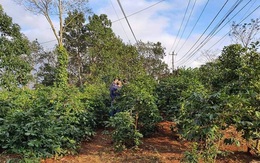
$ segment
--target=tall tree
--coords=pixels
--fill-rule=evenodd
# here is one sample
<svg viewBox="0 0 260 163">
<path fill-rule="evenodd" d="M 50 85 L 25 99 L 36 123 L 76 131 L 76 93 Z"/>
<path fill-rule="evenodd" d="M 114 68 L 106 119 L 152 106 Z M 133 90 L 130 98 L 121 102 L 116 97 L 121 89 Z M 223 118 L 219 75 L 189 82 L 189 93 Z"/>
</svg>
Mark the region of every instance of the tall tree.
<svg viewBox="0 0 260 163">
<path fill-rule="evenodd" d="M 13 0 L 15 1 L 19 4 L 23 5 L 26 9 L 34 13 L 35 14 L 40 14 L 44 15 L 50 25 L 54 35 L 56 37 L 58 44 L 57 50 L 58 58 L 58 66 L 56 72 L 56 82 L 57 86 L 63 86 L 67 85 L 68 77 L 67 67 L 68 65 L 68 55 L 65 48 L 63 46 L 63 34 L 66 26 L 70 24 L 70 22 L 66 22 L 68 23 L 63 25 L 63 20 L 64 14 L 77 9 L 80 12 L 86 13 L 90 11 L 88 7 L 88 0 L 76 0 L 78 1 L 70 0 L 40 0 L 42 1 L 34 0 Z M 59 31 L 56 30 L 52 19 L 54 15 L 57 15 L 59 20 Z"/>
<path fill-rule="evenodd" d="M 214 62 L 217 58 L 219 52 L 216 50 L 212 51 L 214 50 L 203 50 L 205 51 L 201 51 L 201 58 L 199 58 L 203 60 L 202 61 L 206 62 L 204 63 L 210 62 Z"/>
<path fill-rule="evenodd" d="M 65 24 L 68 24 L 65 29 L 64 38 L 64 44 L 69 54 L 69 69 L 70 83 L 73 84 L 79 84 L 81 87 L 83 83 L 83 78 L 84 66 L 89 63 L 88 62 L 88 56 L 87 52 L 88 48 L 88 43 L 86 40 L 86 35 L 87 33 L 85 27 L 86 20 L 84 16 L 84 13 L 80 13 L 76 10 L 72 12 L 69 12 L 68 16 L 65 20 Z"/>
<path fill-rule="evenodd" d="M 42 84 L 46 86 L 52 86 L 55 84 L 55 80 L 56 74 L 55 74 L 57 66 L 57 54 L 53 51 L 49 51 L 51 52 L 45 52 L 39 53 L 39 60 L 40 64 L 38 64 L 38 69 L 36 74 L 37 78 L 37 84 Z"/>
<path fill-rule="evenodd" d="M 111 27 L 112 24 L 105 14 L 98 15 L 94 15 L 89 18 L 89 22 L 86 26 L 86 30 L 87 34 L 86 40 L 88 44 L 89 63 L 89 67 L 86 67 L 88 71 L 88 77 L 97 77 L 108 83 L 110 83 L 114 77 L 127 78 L 129 79 L 141 73 L 143 73 L 143 69 L 141 66 L 141 62 L 138 55 L 137 51 L 135 47 L 130 45 L 125 45 L 120 38 L 116 37 Z"/>
<path fill-rule="evenodd" d="M 64 20 L 67 21 L 71 21 L 69 27 L 68 25 L 64 34 L 64 44 L 70 55 L 69 60 L 69 64 L 72 84 L 78 83 L 77 84 L 81 85 L 86 82 L 95 82 L 99 81 L 104 82 L 110 84 L 111 81 L 116 77 L 132 79 L 140 74 L 144 73 L 139 56 L 135 47 L 130 45 L 125 45 L 119 37 L 116 37 L 111 27 L 112 24 L 105 14 L 97 15 L 93 15 L 88 17 L 88 23 L 86 23 L 83 14 L 78 13 L 78 11 L 74 11 L 73 13 L 69 13 L 69 16 Z M 76 21 L 72 21 L 71 20 L 74 16 Z"/>
<path fill-rule="evenodd" d="M 250 23 L 238 24 L 237 25 L 234 21 L 231 27 L 231 31 L 230 35 L 235 41 L 235 42 L 240 44 L 244 47 L 247 48 L 250 44 L 256 40 L 258 40 L 259 35 L 258 35 L 260 31 L 260 21 L 257 17 L 257 19 L 252 19 Z"/>
<path fill-rule="evenodd" d="M 224 47 L 221 54 L 214 62 L 206 64 L 207 65 L 200 67 L 201 73 L 205 76 L 201 78 L 205 81 L 204 82 L 208 81 L 209 83 L 208 84 L 212 85 L 213 90 L 216 91 L 226 88 L 228 93 L 237 93 L 238 89 L 239 88 L 241 83 L 240 79 L 239 70 L 242 66 L 242 58 L 246 53 L 246 49 L 248 48 L 243 48 L 241 44 L 235 44 Z"/>
<path fill-rule="evenodd" d="M 22 86 L 26 85 L 30 81 L 31 77 L 30 73 L 33 67 L 29 64 L 28 57 L 30 53 L 30 43 L 28 39 L 20 32 L 20 26 L 12 22 L 12 18 L 7 15 L 4 11 L 1 5 L 0 6 L 0 61 L 0 84 L 1 88 L 5 88 L 9 90 L 18 86 Z"/>
<path fill-rule="evenodd" d="M 57 40 L 59 46 L 63 46 L 63 35 L 65 27 L 70 24 L 70 22 L 66 22 L 68 23 L 63 25 L 63 21 L 64 15 L 75 10 L 77 10 L 80 12 L 86 13 L 90 12 L 90 10 L 88 6 L 88 0 L 76 0 L 78 1 L 72 0 L 40 0 L 42 1 L 34 0 L 13 0 L 16 2 L 21 5 L 22 5 L 29 11 L 37 15 L 39 14 L 44 16 L 47 20 L 50 25 L 53 32 Z M 55 14 L 56 16 L 57 14 L 59 21 L 59 31 L 57 31 L 55 27 L 53 22 Z"/>
<path fill-rule="evenodd" d="M 86 30 L 87 34 L 86 41 L 88 42 L 89 46 L 89 64 L 87 68 L 88 70 L 89 77 L 97 76 L 95 77 L 106 79 L 104 78 L 109 78 L 108 76 L 112 75 L 113 71 L 116 74 L 118 67 L 117 65 L 119 61 L 118 60 L 118 53 L 119 53 L 118 49 L 121 49 L 122 45 L 122 42 L 116 38 L 111 27 L 112 24 L 105 14 L 97 15 L 94 14 L 93 16 L 89 17 L 89 22 L 86 26 Z"/>
<path fill-rule="evenodd" d="M 155 78 L 158 78 L 165 74 L 169 73 L 169 70 L 167 65 L 163 60 L 165 56 L 165 48 L 163 47 L 162 46 L 160 42 L 155 43 L 151 42 L 143 43 L 145 42 L 140 42 L 136 45 L 140 56 L 143 63 L 143 66 L 146 71 L 148 75 L 150 75 Z"/>
</svg>

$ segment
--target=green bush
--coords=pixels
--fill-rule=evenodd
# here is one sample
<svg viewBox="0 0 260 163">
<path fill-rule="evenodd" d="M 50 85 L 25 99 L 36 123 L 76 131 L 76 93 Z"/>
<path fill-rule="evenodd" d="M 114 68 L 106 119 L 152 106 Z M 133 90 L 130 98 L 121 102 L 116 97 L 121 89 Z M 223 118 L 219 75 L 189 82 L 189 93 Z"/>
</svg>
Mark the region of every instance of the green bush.
<svg viewBox="0 0 260 163">
<path fill-rule="evenodd" d="M 129 111 L 131 112 L 133 117 L 137 120 L 137 127 L 144 136 L 147 136 L 156 131 L 157 123 L 159 123 L 162 119 L 156 104 L 156 98 L 153 94 L 155 86 L 156 85 L 152 86 L 152 81 L 149 81 L 149 82 L 145 84 L 145 80 L 143 79 L 144 80 L 132 82 L 123 87 L 120 91 L 120 95 L 116 100 L 115 104 L 115 108 L 119 111 Z M 151 85 L 147 84 L 151 82 Z"/>
<path fill-rule="evenodd" d="M 192 93 L 190 97 L 183 102 L 180 111 L 180 116 L 178 117 L 177 124 L 178 130 L 181 135 L 185 138 L 191 140 L 203 141 L 207 139 L 209 135 L 213 136 L 217 134 L 222 125 L 224 125 L 223 119 L 221 119 L 222 108 L 218 103 L 220 96 L 219 94 L 208 95 L 204 95 L 196 92 Z"/>
<path fill-rule="evenodd" d="M 84 103 L 86 108 L 90 108 L 91 112 L 93 113 L 95 124 L 99 127 L 103 127 L 105 126 L 105 122 L 108 121 L 109 117 L 110 105 L 111 105 L 110 100 L 109 89 L 104 83 L 100 84 L 101 83 L 96 83 L 94 84 L 85 84 L 83 89 L 82 92 Z"/>
<path fill-rule="evenodd" d="M 135 120 L 130 113 L 131 112 L 119 112 L 121 113 L 117 113 L 114 117 L 111 117 L 107 126 L 109 127 L 113 127 L 114 129 L 113 133 L 112 134 L 113 142 L 114 146 L 117 151 L 121 151 L 127 148 L 140 145 L 141 141 L 140 139 L 144 136 L 137 130 Z"/>
<path fill-rule="evenodd" d="M 169 76 L 161 80 L 157 86 L 156 90 L 157 98 L 157 105 L 164 118 L 168 120 L 173 120 L 177 118 L 178 118 L 181 105 L 181 102 L 185 99 L 189 97 L 191 93 L 192 92 L 197 89 L 202 89 L 203 86 L 199 81 L 196 76 L 197 74 L 196 70 L 190 69 L 179 69 L 177 75 Z"/>
<path fill-rule="evenodd" d="M 229 126 L 226 122 L 228 121 L 230 114 L 230 110 L 227 110 L 223 104 L 222 98 L 226 95 L 221 93 L 209 94 L 205 93 L 203 90 L 199 91 L 197 90 L 191 94 L 189 98 L 185 99 L 182 104 L 180 111 L 180 116 L 178 117 L 177 124 L 178 131 L 183 138 L 194 141 L 199 142 L 197 147 L 194 149 L 199 156 L 194 155 L 194 151 L 186 153 L 186 157 L 192 159 L 196 159 L 199 157 L 205 162 L 214 162 L 218 154 L 220 154 L 219 147 L 220 142 L 222 138 L 221 130 L 223 130 Z"/>
<path fill-rule="evenodd" d="M 82 96 L 80 92 L 75 88 L 69 88 L 65 89 L 59 88 L 40 88 L 36 90 L 18 90 L 15 92 L 4 92 L 0 97 L 1 103 L 9 104 L 0 108 L 4 113 L 1 114 L 0 136 L 0 144 L 2 148 L 12 153 L 22 154 L 23 156 L 30 157 L 49 157 L 53 155 L 62 155 L 68 153 L 75 153 L 80 142 L 84 139 L 88 139 L 94 134 L 93 129 L 95 125 L 93 120 L 94 118 L 92 114 L 88 109 L 84 107 L 84 103 L 81 102 Z"/>
</svg>

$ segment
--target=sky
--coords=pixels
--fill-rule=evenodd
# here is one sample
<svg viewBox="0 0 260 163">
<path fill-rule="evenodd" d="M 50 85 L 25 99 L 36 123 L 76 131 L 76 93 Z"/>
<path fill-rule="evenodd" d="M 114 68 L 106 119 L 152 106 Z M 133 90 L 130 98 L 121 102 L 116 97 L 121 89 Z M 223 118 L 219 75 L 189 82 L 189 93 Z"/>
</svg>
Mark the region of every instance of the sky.
<svg viewBox="0 0 260 163">
<path fill-rule="evenodd" d="M 161 42 L 165 49 L 166 55 L 164 60 L 169 66 L 169 68 L 186 67 L 197 67 L 203 64 L 207 61 L 203 55 L 207 53 L 212 54 L 219 55 L 224 46 L 229 45 L 234 42 L 228 34 L 231 28 L 232 22 L 236 22 L 238 24 L 249 23 L 251 19 L 255 19 L 260 17 L 260 0 L 89 0 L 89 6 L 94 14 L 106 14 L 112 22 L 112 28 L 115 34 L 128 44 L 134 44 L 138 41 L 148 42 Z M 31 40 L 37 39 L 45 49 L 52 49 L 57 42 L 46 19 L 43 15 L 35 15 L 15 3 L 11 0 L 0 0 L 0 3 L 5 11 L 13 20 L 13 22 L 19 24 L 22 32 Z M 53 22 L 56 28 L 59 28 L 58 18 L 52 17 Z M 125 20 L 122 10 L 128 18 Z M 173 59 L 171 54 L 175 54 Z M 121 9 L 119 4 L 121 4 Z"/>
</svg>

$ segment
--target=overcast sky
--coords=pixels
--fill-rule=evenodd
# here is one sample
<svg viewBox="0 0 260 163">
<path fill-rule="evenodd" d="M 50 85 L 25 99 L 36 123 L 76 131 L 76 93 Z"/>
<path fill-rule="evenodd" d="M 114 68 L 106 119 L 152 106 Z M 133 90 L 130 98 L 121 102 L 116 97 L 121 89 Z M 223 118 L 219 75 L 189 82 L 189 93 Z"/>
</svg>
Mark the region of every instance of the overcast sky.
<svg viewBox="0 0 260 163">
<path fill-rule="evenodd" d="M 125 19 L 121 9 L 117 0 L 90 0 L 89 6 L 94 14 L 106 14 L 112 22 L 112 28 L 116 35 L 123 39 L 125 43 L 134 44 L 136 43 L 134 36 L 135 35 L 136 39 L 145 42 L 161 42 L 166 49 L 166 53 L 165 62 L 172 68 L 172 56 L 168 55 L 174 51 L 176 55 L 174 64 L 175 68 L 179 66 L 195 67 L 205 62 L 205 58 L 201 56 L 202 52 L 207 50 L 220 52 L 224 45 L 228 45 L 233 42 L 227 34 L 230 30 L 232 22 L 241 23 L 248 23 L 252 19 L 260 18 L 260 0 L 170 0 L 120 0 L 123 9 L 127 17 L 133 32 L 132 33 Z M 12 18 L 14 22 L 20 25 L 24 34 L 31 40 L 37 39 L 47 49 L 52 49 L 56 42 L 55 38 L 45 17 L 41 15 L 34 15 L 27 11 L 25 11 L 23 7 L 16 4 L 11 0 L 0 0 L 0 3 L 3 7 L 5 12 Z M 53 18 L 55 26 L 59 29 L 57 19 Z M 202 12 L 205 7 L 204 13 Z"/>
</svg>

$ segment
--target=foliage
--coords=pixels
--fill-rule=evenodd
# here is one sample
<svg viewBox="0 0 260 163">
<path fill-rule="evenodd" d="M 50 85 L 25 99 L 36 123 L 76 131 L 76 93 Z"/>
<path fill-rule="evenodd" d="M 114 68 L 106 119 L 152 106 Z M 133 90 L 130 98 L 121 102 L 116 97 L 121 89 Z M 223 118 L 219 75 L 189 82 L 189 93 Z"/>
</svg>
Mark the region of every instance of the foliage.
<svg viewBox="0 0 260 163">
<path fill-rule="evenodd" d="M 153 78 L 157 79 L 164 75 L 169 73 L 169 70 L 167 64 L 163 62 L 163 60 L 165 56 L 165 48 L 163 48 L 160 42 L 155 43 L 149 42 L 145 43 L 140 41 L 141 42 L 138 42 L 136 46 L 137 46 L 138 52 L 142 61 L 144 69 L 145 69 L 147 74 L 150 76 L 155 77 Z"/>
<path fill-rule="evenodd" d="M 24 86 L 30 82 L 31 78 L 30 71 L 33 70 L 27 59 L 30 52 L 29 47 L 30 43 L 26 37 L 20 32 L 20 25 L 12 23 L 12 18 L 7 15 L 3 10 L 0 5 L 0 35 L 1 33 L 0 40 L 0 67 L 1 71 L 0 76 L 0 87 L 3 89 L 11 90 L 20 86 Z"/>
<path fill-rule="evenodd" d="M 181 162 L 194 163 L 198 163 L 200 158 L 199 154 L 198 153 L 198 143 L 193 143 L 192 146 L 191 151 L 188 151 L 184 152 L 184 156 L 182 160 L 181 161 Z"/>
<path fill-rule="evenodd" d="M 116 100 L 115 106 L 118 111 L 130 111 L 135 119 L 136 123 L 136 126 L 144 136 L 146 136 L 152 133 L 156 130 L 156 126 L 158 122 L 160 122 L 161 118 L 160 114 L 155 102 L 155 96 L 153 95 L 153 91 L 155 88 L 155 84 L 153 79 L 152 78 L 144 77 L 143 78 L 139 77 L 136 81 L 132 81 L 128 84 L 124 86 L 123 87 L 120 91 L 120 95 Z"/>
<path fill-rule="evenodd" d="M 220 153 L 219 149 L 219 145 L 222 138 L 221 130 L 225 130 L 224 129 L 229 126 L 226 123 L 228 119 L 229 112 L 222 104 L 222 99 L 224 95 L 220 92 L 212 94 L 208 93 L 205 88 L 201 87 L 201 89 L 190 87 L 182 94 L 189 92 L 187 98 L 183 100 L 180 110 L 179 116 L 177 119 L 177 124 L 178 132 L 183 138 L 194 141 L 199 142 L 198 146 L 194 149 L 198 155 L 194 155 L 194 151 L 186 153 L 186 159 L 191 159 L 194 161 L 200 158 L 205 162 L 214 162 L 218 153 Z"/>
<path fill-rule="evenodd" d="M 259 137 L 259 110 L 258 106 L 254 106 L 250 104 L 250 98 L 255 98 L 253 97 L 247 97 L 239 95 L 231 95 L 226 97 L 225 97 L 223 101 L 223 105 L 225 106 L 226 110 L 230 110 L 227 113 L 229 120 L 227 120 L 227 124 L 232 124 L 236 126 L 238 131 L 242 131 L 243 135 L 242 136 L 248 140 L 253 138 L 254 139 L 260 138 Z M 240 114 L 236 114 L 234 113 L 239 113 Z"/>
<path fill-rule="evenodd" d="M 198 69 L 199 73 L 198 77 L 202 84 L 210 90 L 214 92 L 215 92 L 219 91 L 223 84 L 222 81 L 221 74 L 220 72 L 222 71 L 220 67 L 220 63 L 218 59 L 217 61 L 211 62 L 209 62 L 204 65 L 203 65 Z"/>
<path fill-rule="evenodd" d="M 179 128 L 185 129 L 188 125 L 190 127 L 182 133 L 191 138 L 196 138 L 196 126 L 191 125 L 200 121 L 197 120 L 197 115 L 189 116 L 186 115 L 199 109 L 202 119 L 205 124 L 213 124 L 217 126 L 217 132 L 220 128 L 224 129 L 229 126 L 235 126 L 238 131 L 242 131 L 242 136 L 250 142 L 259 139 L 259 130 L 260 126 L 259 121 L 259 91 L 259 57 L 259 52 L 257 52 L 258 42 L 252 44 L 250 48 L 243 48 L 239 45 L 231 45 L 224 48 L 222 54 L 216 63 L 208 64 L 204 67 L 200 68 L 200 74 L 209 74 L 206 76 L 200 77 L 201 82 L 210 81 L 213 94 L 205 96 L 202 98 L 204 102 L 198 104 L 189 109 L 186 114 L 180 118 L 188 120 Z M 186 103 L 183 107 L 189 108 L 189 104 L 194 105 L 194 99 L 188 99 Z M 209 114 L 213 117 L 214 121 L 207 121 L 207 119 L 203 113 Z M 197 132 L 199 136 L 203 135 L 204 128 L 200 129 L 203 125 L 198 128 Z M 210 97 L 217 94 L 215 102 L 212 102 Z M 195 135 L 188 135 L 194 131 Z M 201 110 L 203 106 L 205 111 Z M 216 74 L 209 75 L 214 72 Z M 257 146 L 252 148 L 257 149 Z M 215 82 L 212 82 L 214 78 Z M 210 84 L 206 85 L 210 87 Z M 213 107 L 215 109 L 209 109 Z M 260 151 L 256 151 L 256 153 Z"/>
<path fill-rule="evenodd" d="M 237 71 L 239 78 L 239 85 L 237 89 L 240 91 L 236 94 L 226 98 L 226 107 L 233 110 L 233 114 L 230 117 L 233 123 L 236 127 L 238 131 L 242 131 L 243 135 L 242 136 L 251 143 L 251 140 L 260 140 L 260 134 L 259 130 L 260 126 L 260 121 L 259 117 L 260 109 L 260 85 L 259 80 L 260 82 L 260 75 L 259 77 L 260 71 L 259 67 L 260 61 L 260 53 L 256 51 L 259 45 L 257 41 L 256 43 L 252 43 L 251 47 L 247 49 L 246 54 L 242 56 L 242 60 L 241 67 Z M 259 153 L 259 149 L 256 147 L 252 147 L 256 149 L 256 153 Z M 229 87 L 224 89 L 230 89 Z M 236 114 L 238 112 L 241 114 Z"/>
<path fill-rule="evenodd" d="M 189 87 L 193 87 L 195 89 L 199 89 L 204 86 L 200 83 L 196 76 L 197 73 L 196 70 L 190 69 L 179 69 L 176 74 L 163 78 L 162 78 L 157 86 L 156 90 L 157 100 L 157 105 L 160 111 L 163 115 L 165 119 L 175 119 L 179 116 L 179 112 L 181 105 L 181 103 L 184 99 L 189 97 L 191 91 L 186 91 Z"/>
<path fill-rule="evenodd" d="M 37 83 L 36 88 L 37 86 L 37 85 L 52 86 L 54 86 L 55 81 L 55 77 L 56 73 L 55 74 L 56 68 L 56 66 L 54 66 L 49 63 L 45 63 L 40 67 L 39 68 L 39 69 L 37 73 Z"/>
<path fill-rule="evenodd" d="M 105 122 L 109 120 L 108 126 L 114 127 L 113 138 L 115 147 L 118 151 L 131 146 L 138 146 L 143 135 L 147 136 L 156 130 L 157 123 L 162 120 L 160 113 L 168 120 L 175 120 L 181 138 L 197 141 L 190 152 L 186 152 L 184 161 L 197 162 L 201 160 L 205 162 L 213 162 L 219 152 L 219 143 L 222 137 L 220 131 L 230 126 L 235 126 L 238 131 L 242 131 L 242 136 L 248 140 L 260 140 L 260 114 L 260 68 L 259 41 L 252 42 L 259 31 L 259 19 L 252 20 L 251 23 L 240 25 L 233 24 L 231 35 L 243 44 L 236 44 L 224 47 L 218 59 L 194 69 L 179 69 L 173 74 L 169 75 L 167 66 L 162 60 L 165 54 L 164 49 L 160 42 L 155 43 L 149 42 L 145 43 L 141 42 L 135 46 L 124 44 L 122 40 L 113 33 L 112 23 L 105 14 L 89 16 L 87 23 L 84 16 L 88 10 L 86 0 L 74 2 L 69 0 L 62 4 L 58 4 L 51 0 L 44 0 L 39 3 L 45 3 L 46 10 L 41 10 L 41 5 L 35 7 L 36 1 L 26 0 L 18 0 L 34 12 L 44 14 L 50 24 L 58 42 L 57 51 L 45 53 L 37 42 L 30 43 L 27 38 L 20 33 L 20 27 L 16 24 L 12 23 L 12 19 L 4 13 L 0 6 L 0 66 L 1 72 L 0 77 L 0 146 L 10 152 L 21 154 L 27 157 L 48 157 L 52 155 L 61 155 L 76 152 L 80 141 L 88 139 L 94 134 L 93 129 L 98 126 L 104 126 Z M 109 119 L 110 104 L 108 87 L 114 77 L 126 78 L 130 82 L 119 90 L 120 95 L 116 99 L 114 107 L 120 112 Z M 40 67 L 36 73 L 41 84 L 48 86 L 56 84 L 55 88 L 37 86 L 37 90 L 17 89 L 29 83 L 33 66 Z M 58 11 L 61 26 L 58 34 L 53 26 L 49 14 Z M 70 11 L 63 25 L 63 11 L 58 7 L 63 7 L 65 12 Z M 68 87 L 68 81 L 73 85 L 80 86 L 80 90 L 73 87 Z M 82 5 L 73 5 L 73 3 Z M 54 10 L 57 6 L 58 10 Z"/>
<path fill-rule="evenodd" d="M 213 162 L 219 152 L 219 143 L 222 137 L 220 131 L 231 125 L 236 127 L 238 131 L 243 131 L 243 137 L 249 140 L 254 139 L 259 139 L 259 102 L 258 98 L 259 94 L 259 53 L 257 52 L 258 42 L 252 44 L 252 48 L 244 48 L 237 44 L 228 46 L 224 48 L 220 57 L 216 61 L 207 64 L 198 69 L 193 69 L 189 71 L 179 70 L 179 72 L 173 75 L 160 80 L 157 90 L 158 102 L 158 106 L 165 115 L 171 115 L 177 124 L 178 131 L 183 138 L 200 142 L 196 148 L 193 149 L 197 152 L 186 153 L 187 158 L 198 160 L 199 158 L 206 162 Z M 193 154 L 198 152 L 198 156 Z"/>
<path fill-rule="evenodd" d="M 89 45 L 89 63 L 86 68 L 87 68 L 87 73 L 92 75 L 88 77 L 90 78 L 94 78 L 94 83 L 97 79 L 97 78 L 101 79 L 111 75 L 111 76 L 110 80 L 111 82 L 113 77 L 117 76 L 116 73 L 118 70 L 118 65 L 117 67 L 118 62 L 116 62 L 117 58 L 117 53 L 116 49 L 121 48 L 122 44 L 121 41 L 116 38 L 111 28 L 111 22 L 107 17 L 107 16 L 103 14 L 99 16 L 98 15 L 94 15 L 91 17 L 89 17 L 89 23 L 85 25 L 87 26 L 85 27 L 86 33 L 86 40 Z M 110 83 L 109 80 L 106 82 Z M 113 73 L 115 74 L 110 74 Z"/>
<path fill-rule="evenodd" d="M 146 71 L 142 68 L 142 64 L 138 56 L 138 52 L 137 54 L 136 48 L 130 45 L 125 45 L 120 38 L 116 37 L 111 27 L 112 24 L 105 14 L 97 15 L 94 14 L 93 16 L 89 17 L 89 23 L 87 23 L 85 27 L 86 33 L 85 41 L 87 42 L 88 46 L 88 60 L 84 71 L 86 75 L 86 81 L 89 82 L 94 83 L 97 81 L 101 80 L 109 85 L 114 78 L 117 77 L 122 78 L 120 79 L 126 78 L 130 81 L 135 79 L 140 74 L 142 74 Z"/>
<path fill-rule="evenodd" d="M 59 46 L 58 48 L 57 46 L 57 55 L 58 63 L 57 68 L 55 74 L 55 84 L 56 86 L 65 88 L 67 86 L 68 82 L 68 73 L 67 69 L 68 65 L 68 54 L 66 50 L 63 46 Z"/>
<path fill-rule="evenodd" d="M 93 116 L 91 112 L 89 112 L 89 108 L 85 108 L 83 103 L 80 101 L 84 98 L 78 90 L 73 88 L 65 89 L 44 87 L 46 88 L 40 88 L 36 90 L 17 90 L 14 92 L 2 92 L 0 101 L 4 105 L 1 106 L 0 143 L 1 147 L 10 152 L 20 154 L 26 157 L 49 157 L 53 155 L 57 156 L 69 153 L 75 153 L 78 147 L 80 141 L 87 138 L 88 140 L 93 134 L 93 128 L 95 124 L 93 120 Z"/>
<path fill-rule="evenodd" d="M 65 48 L 64 49 L 63 40 L 63 34 L 66 26 L 70 24 L 70 21 L 65 23 L 63 27 L 63 15 L 73 11 L 78 10 L 79 12 L 86 13 L 90 12 L 90 10 L 88 6 L 88 0 L 75 1 L 71 0 L 56 1 L 52 0 L 44 0 L 40 1 L 28 0 L 15 0 L 18 4 L 23 5 L 26 9 L 35 14 L 41 14 L 46 18 L 58 43 L 57 50 L 58 55 L 57 60 L 58 64 L 57 67 L 57 71 L 55 74 L 55 82 L 56 86 L 60 87 L 64 87 L 67 86 L 68 80 L 68 74 L 67 70 L 68 66 L 68 55 Z M 58 16 L 59 24 L 59 31 L 56 30 L 52 19 L 56 16 Z"/>
<path fill-rule="evenodd" d="M 243 132 L 243 136 L 247 139 L 259 139 L 259 127 L 260 127 L 258 114 L 260 110 L 259 105 L 260 107 L 260 102 L 259 98 L 260 90 L 259 79 L 260 81 L 259 70 L 259 63 L 260 55 L 256 48 L 259 46 L 258 43 L 254 43 L 251 48 L 249 48 L 245 51 L 243 56 L 241 56 L 240 67 L 234 70 L 237 75 L 239 80 L 235 81 L 231 84 L 225 86 L 223 90 L 230 96 L 226 97 L 225 100 L 226 107 L 233 110 L 233 113 L 230 118 L 231 118 L 239 131 L 242 130 Z M 235 87 L 235 92 L 229 90 L 234 90 Z M 241 114 L 234 114 L 239 112 Z"/>
<path fill-rule="evenodd" d="M 85 25 L 85 21 L 84 13 L 80 13 L 76 10 L 77 11 L 70 12 L 69 11 L 68 16 L 65 20 L 64 24 L 65 28 L 64 34 L 64 40 L 63 40 L 65 48 L 66 48 L 69 54 L 69 65 L 68 69 L 69 73 L 69 79 L 71 84 L 80 85 L 78 86 L 83 86 L 84 76 L 84 74 L 86 70 L 86 66 L 87 66 L 89 62 L 88 49 L 89 44 L 86 40 L 87 30 L 86 32 Z"/>
<path fill-rule="evenodd" d="M 34 87 L 36 87 L 41 84 L 45 86 L 54 86 L 55 78 L 55 73 L 57 66 L 57 51 L 45 51 L 44 47 L 40 45 L 40 44 L 37 39 L 31 43 L 30 48 L 32 51 L 29 57 L 29 61 L 32 67 L 34 67 L 34 70 L 31 72 L 34 78 Z"/>
<path fill-rule="evenodd" d="M 235 85 L 239 83 L 235 83 L 240 80 L 237 70 L 241 68 L 242 57 L 245 53 L 245 49 L 240 45 L 239 44 L 235 44 L 226 47 L 223 49 L 222 54 L 219 58 L 220 62 L 221 75 L 222 83 L 222 88 L 228 85 Z M 234 89 L 230 90 L 230 93 L 237 93 L 237 88 L 235 87 L 232 88 Z"/>
<path fill-rule="evenodd" d="M 62 76 L 59 72 L 64 70 L 68 61 L 67 69 L 69 77 L 69 84 L 72 85 L 82 86 L 87 83 L 89 84 L 93 84 L 97 82 L 106 82 L 108 87 L 115 77 L 118 77 L 122 79 L 134 80 L 138 75 L 146 73 L 142 65 L 142 61 L 135 47 L 131 45 L 124 44 L 120 38 L 116 37 L 111 27 L 111 22 L 105 14 L 89 16 L 88 21 L 85 22 L 84 14 L 76 10 L 67 14 L 70 15 L 65 19 L 64 26 L 63 40 L 67 53 L 58 47 L 56 52 L 43 52 L 39 54 L 39 62 L 38 66 L 40 67 L 37 73 L 38 80 L 42 84 L 49 86 L 53 85 L 54 79 L 56 79 L 56 83 L 61 81 L 61 76 L 66 77 L 65 72 Z M 69 55 L 67 59 L 66 55 Z"/>
<path fill-rule="evenodd" d="M 127 112 L 122 112 L 118 113 L 113 117 L 111 117 L 109 121 L 107 126 L 115 128 L 112 134 L 113 142 L 114 146 L 117 151 L 121 151 L 128 147 L 128 148 L 134 146 L 139 146 L 141 142 L 141 140 L 140 140 L 143 136 L 137 129 L 137 127 L 135 123 L 135 120 L 130 113 L 130 112 L 125 111 Z"/>
<path fill-rule="evenodd" d="M 95 125 L 96 123 L 97 127 L 101 127 L 105 126 L 105 122 L 108 121 L 109 117 L 109 113 L 110 109 L 109 110 L 110 105 L 110 101 L 109 92 L 107 87 L 105 83 L 99 82 L 100 83 L 90 84 L 85 84 L 83 88 L 82 89 L 82 93 L 84 97 L 84 102 L 86 106 L 84 107 L 89 108 L 94 117 Z"/>
<path fill-rule="evenodd" d="M 89 22 L 85 22 L 83 13 L 76 12 L 70 13 L 69 12 L 69 16 L 65 19 L 65 23 L 70 22 L 70 24 L 66 27 L 66 31 L 64 34 L 64 44 L 70 55 L 69 60 L 69 67 L 70 83 L 82 86 L 84 82 L 90 84 L 102 81 L 109 85 L 110 83 L 115 77 L 126 78 L 130 80 L 134 79 L 140 72 L 141 74 L 144 72 L 144 68 L 142 68 L 142 62 L 139 57 L 135 47 L 129 45 L 125 45 L 120 38 L 116 37 L 111 27 L 111 22 L 105 14 L 89 16 L 88 21 Z"/>
<path fill-rule="evenodd" d="M 242 59 L 246 52 L 246 49 L 242 47 L 242 46 L 238 44 L 233 44 L 235 45 L 230 45 L 223 48 L 222 53 L 217 59 L 216 61 L 207 63 L 199 68 L 199 74 L 198 76 L 201 82 L 206 86 L 212 91 L 218 92 L 219 91 L 225 87 L 229 87 L 230 88 L 229 93 L 233 93 L 234 94 L 238 93 L 238 92 L 240 85 L 240 80 L 241 78 L 238 71 L 242 66 L 243 62 Z"/>
<path fill-rule="evenodd" d="M 196 142 L 192 144 L 192 148 L 191 151 L 186 151 L 182 160 L 181 161 L 181 162 L 194 163 L 204 162 L 211 163 L 215 163 L 216 161 L 216 157 L 219 152 L 217 146 L 213 144 L 205 148 L 206 147 L 201 148 L 201 145 L 198 143 Z M 215 142 L 210 142 L 213 143 Z"/>
</svg>

